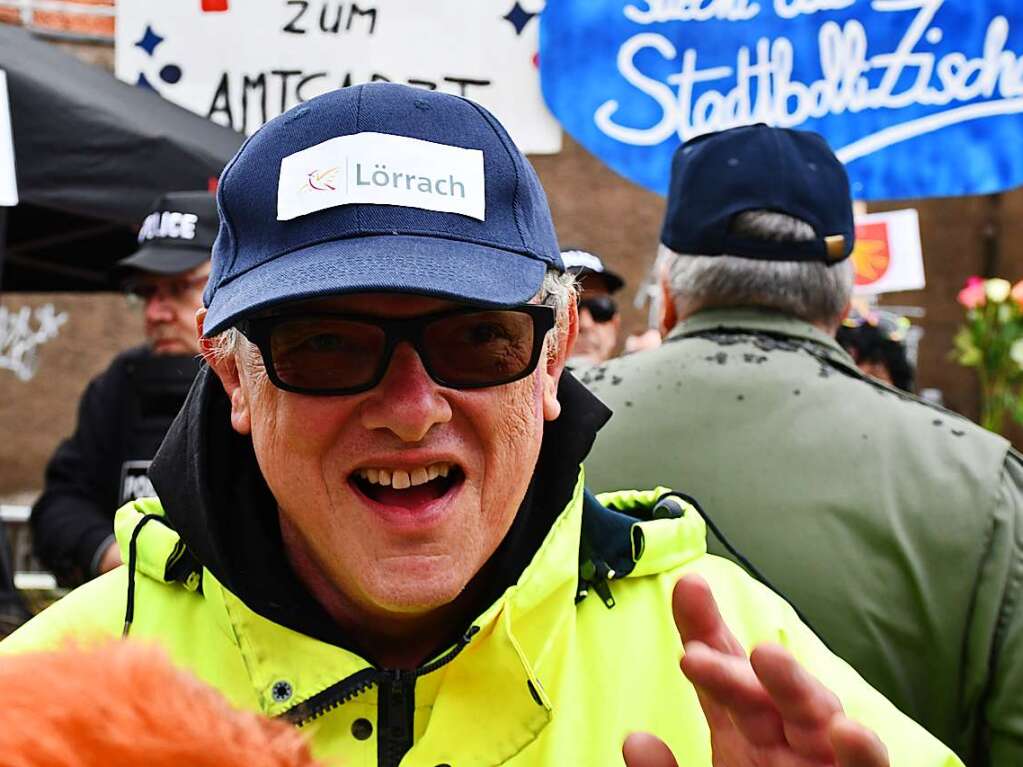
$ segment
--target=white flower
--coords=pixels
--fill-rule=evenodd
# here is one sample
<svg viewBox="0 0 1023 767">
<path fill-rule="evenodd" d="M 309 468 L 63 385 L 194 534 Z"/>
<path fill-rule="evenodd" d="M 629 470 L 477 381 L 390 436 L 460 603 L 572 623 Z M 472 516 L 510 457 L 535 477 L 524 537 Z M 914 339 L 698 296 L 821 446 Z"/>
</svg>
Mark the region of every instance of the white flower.
<svg viewBox="0 0 1023 767">
<path fill-rule="evenodd" d="M 1009 354 L 1011 358 L 1019 367 L 1023 368 L 1023 337 L 1014 342 L 1010 349 Z"/>
<path fill-rule="evenodd" d="M 988 300 L 997 303 L 1002 303 L 1009 297 L 1012 287 L 1011 283 L 1007 280 L 999 278 L 985 280 L 985 290 Z"/>
</svg>

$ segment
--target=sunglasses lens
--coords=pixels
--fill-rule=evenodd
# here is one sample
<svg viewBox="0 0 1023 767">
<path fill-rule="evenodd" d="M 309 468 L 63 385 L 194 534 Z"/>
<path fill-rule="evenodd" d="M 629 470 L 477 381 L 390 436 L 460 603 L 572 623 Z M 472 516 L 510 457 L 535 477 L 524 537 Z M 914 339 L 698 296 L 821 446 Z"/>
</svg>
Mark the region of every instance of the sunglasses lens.
<svg viewBox="0 0 1023 767">
<path fill-rule="evenodd" d="M 532 316 L 522 312 L 497 310 L 460 314 L 440 318 L 426 325 L 423 335 L 423 349 L 428 367 L 437 378 L 451 386 L 478 386 L 497 385 L 514 379 L 527 371 L 533 361 L 534 345 L 534 326 Z"/>
<path fill-rule="evenodd" d="M 270 336 L 270 351 L 276 376 L 285 384 L 309 391 L 354 389 L 371 384 L 375 378 L 386 344 L 386 335 L 382 328 L 368 323 L 338 319 L 321 318 L 297 318 L 276 324 Z"/>
<path fill-rule="evenodd" d="M 603 323 L 611 321 L 617 313 L 617 308 L 615 302 L 608 296 L 602 295 L 589 298 L 584 298 L 579 301 L 579 308 L 588 311 L 593 320 L 598 323 Z"/>
</svg>

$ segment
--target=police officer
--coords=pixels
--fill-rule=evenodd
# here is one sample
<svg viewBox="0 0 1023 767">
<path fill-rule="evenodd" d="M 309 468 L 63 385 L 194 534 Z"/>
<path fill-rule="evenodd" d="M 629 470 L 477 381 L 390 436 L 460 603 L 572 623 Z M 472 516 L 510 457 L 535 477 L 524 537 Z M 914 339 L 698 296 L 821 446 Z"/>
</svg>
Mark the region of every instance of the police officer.
<svg viewBox="0 0 1023 767">
<path fill-rule="evenodd" d="M 848 306 L 853 280 L 849 259 L 854 233 L 847 178 L 842 166 L 818 135 L 759 126 L 740 128 L 692 140 L 676 153 L 661 241 L 666 267 L 662 273 L 664 344 L 654 351 L 612 361 L 588 374 L 592 389 L 616 412 L 586 463 L 587 479 L 598 489 L 656 481 L 687 488 L 723 533 L 711 546 L 723 553 L 725 539 L 793 603 L 834 650 L 905 711 L 955 749 L 970 765 L 1023 765 L 1023 463 L 1004 438 L 864 375 L 833 337 Z"/>
<path fill-rule="evenodd" d="M 114 568 L 122 561 L 113 536 L 113 514 L 125 501 L 154 494 L 145 472 L 198 369 L 198 347 L 194 331 L 194 314 L 202 304 L 202 293 L 208 277 L 210 250 L 218 228 L 215 197 L 206 191 L 169 193 L 157 200 L 138 233 L 140 250 L 117 264 L 116 273 L 133 303 L 141 306 L 147 343 L 120 354 L 103 373 L 89 383 L 79 404 L 78 421 L 74 434 L 62 442 L 47 466 L 44 491 L 32 509 L 31 523 L 35 553 L 65 583 L 77 583 Z"/>
</svg>

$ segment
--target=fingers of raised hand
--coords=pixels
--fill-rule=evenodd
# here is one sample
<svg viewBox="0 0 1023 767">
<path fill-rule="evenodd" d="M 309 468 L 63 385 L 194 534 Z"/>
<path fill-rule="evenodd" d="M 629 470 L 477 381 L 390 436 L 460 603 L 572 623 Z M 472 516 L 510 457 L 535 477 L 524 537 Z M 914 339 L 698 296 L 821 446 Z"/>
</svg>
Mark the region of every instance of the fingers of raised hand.
<svg viewBox="0 0 1023 767">
<path fill-rule="evenodd" d="M 648 733 L 634 733 L 628 736 L 623 746 L 623 756 L 627 767 L 678 767 L 677 761 L 668 746 L 658 738 Z"/>
<path fill-rule="evenodd" d="M 729 751 L 738 746 L 736 735 L 755 748 L 773 752 L 781 764 L 836 764 L 840 767 L 889 767 L 887 752 L 875 734 L 845 717 L 837 697 L 804 670 L 785 648 L 774 645 L 760 646 L 747 659 L 743 648 L 723 620 L 708 584 L 701 578 L 691 575 L 682 577 L 673 590 L 672 604 L 674 619 L 686 650 L 680 667 L 695 687 L 715 742 L 715 753 L 720 745 Z M 672 767 L 675 763 L 669 752 L 670 762 L 627 762 L 632 767 Z"/>
<path fill-rule="evenodd" d="M 838 715 L 833 720 L 830 727 L 831 739 L 836 756 L 836 763 L 841 767 L 888 767 L 889 759 L 886 748 L 874 733 L 843 715 Z"/>
<path fill-rule="evenodd" d="M 792 655 L 780 645 L 767 644 L 759 646 L 752 652 L 750 662 L 758 680 L 763 686 L 780 716 L 786 740 L 798 753 L 812 759 L 829 762 L 835 758 L 829 727 L 836 716 L 842 713 L 842 707 L 837 697 L 801 667 Z"/>
<path fill-rule="evenodd" d="M 685 575 L 678 581 L 673 591 L 672 606 L 675 622 L 683 642 L 698 641 L 713 649 L 733 656 L 745 658 L 745 651 L 723 620 L 708 584 L 703 578 L 693 575 Z"/>
<path fill-rule="evenodd" d="M 734 725 L 751 744 L 760 747 L 772 747 L 786 744 L 782 720 L 766 688 L 761 684 L 745 656 L 737 657 L 714 649 L 699 641 L 685 642 L 685 655 L 681 662 L 682 671 L 697 689 L 701 704 L 712 730 L 718 734 Z"/>
</svg>

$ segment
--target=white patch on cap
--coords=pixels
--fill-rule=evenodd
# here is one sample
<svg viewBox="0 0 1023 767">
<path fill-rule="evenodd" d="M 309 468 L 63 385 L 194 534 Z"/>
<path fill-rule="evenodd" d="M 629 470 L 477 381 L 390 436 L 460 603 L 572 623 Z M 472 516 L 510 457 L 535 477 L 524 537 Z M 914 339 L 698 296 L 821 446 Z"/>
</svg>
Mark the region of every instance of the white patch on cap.
<svg viewBox="0 0 1023 767">
<path fill-rule="evenodd" d="M 354 203 L 390 205 L 461 214 L 483 221 L 485 217 L 484 159 L 482 150 L 457 147 L 411 138 L 371 132 L 334 138 L 287 156 L 281 162 L 278 192 L 277 220 L 285 221 L 328 208 Z"/>
<path fill-rule="evenodd" d="M 561 255 L 563 263 L 566 269 L 579 268 L 585 268 L 597 273 L 603 273 L 605 270 L 603 263 L 598 257 L 588 252 L 575 250 L 561 252 Z"/>
</svg>

